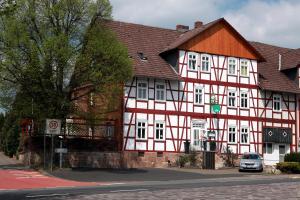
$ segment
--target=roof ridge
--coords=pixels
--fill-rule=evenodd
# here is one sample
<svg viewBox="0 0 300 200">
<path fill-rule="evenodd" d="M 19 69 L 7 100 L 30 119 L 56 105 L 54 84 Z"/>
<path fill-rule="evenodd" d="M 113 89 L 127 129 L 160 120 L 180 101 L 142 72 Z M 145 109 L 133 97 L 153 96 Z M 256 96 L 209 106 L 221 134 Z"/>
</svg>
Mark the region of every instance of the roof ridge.
<svg viewBox="0 0 300 200">
<path fill-rule="evenodd" d="M 179 32 L 175 29 L 173 29 L 161 27 L 148 25 L 135 23 L 131 22 L 126 22 L 117 20 L 113 20 L 107 19 L 104 21 L 113 22 L 125 24 L 138 26 L 143 27 L 158 29 L 162 30 L 166 30 L 181 33 Z"/>
</svg>

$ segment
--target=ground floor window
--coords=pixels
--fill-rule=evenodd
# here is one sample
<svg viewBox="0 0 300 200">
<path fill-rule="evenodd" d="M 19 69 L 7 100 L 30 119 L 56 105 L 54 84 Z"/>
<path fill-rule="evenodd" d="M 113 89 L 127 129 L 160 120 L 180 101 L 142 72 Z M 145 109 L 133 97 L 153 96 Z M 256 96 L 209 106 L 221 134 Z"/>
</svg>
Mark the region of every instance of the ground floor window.
<svg viewBox="0 0 300 200">
<path fill-rule="evenodd" d="M 266 154 L 272 154 L 273 152 L 273 144 L 271 143 L 264 143 L 263 146 L 263 153 Z"/>
</svg>

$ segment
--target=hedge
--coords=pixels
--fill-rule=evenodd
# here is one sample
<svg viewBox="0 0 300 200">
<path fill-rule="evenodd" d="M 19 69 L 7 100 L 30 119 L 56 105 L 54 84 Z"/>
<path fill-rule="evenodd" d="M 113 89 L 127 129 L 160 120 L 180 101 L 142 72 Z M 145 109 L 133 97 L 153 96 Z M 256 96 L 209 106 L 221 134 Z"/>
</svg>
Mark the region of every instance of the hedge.
<svg viewBox="0 0 300 200">
<path fill-rule="evenodd" d="M 293 153 L 286 154 L 284 158 L 284 161 L 287 162 L 300 162 L 300 153 L 296 152 L 291 152 Z"/>
<path fill-rule="evenodd" d="M 298 162 L 280 162 L 282 163 L 277 163 L 276 165 L 276 169 L 277 169 L 284 173 L 300 173 L 300 163 Z"/>
</svg>

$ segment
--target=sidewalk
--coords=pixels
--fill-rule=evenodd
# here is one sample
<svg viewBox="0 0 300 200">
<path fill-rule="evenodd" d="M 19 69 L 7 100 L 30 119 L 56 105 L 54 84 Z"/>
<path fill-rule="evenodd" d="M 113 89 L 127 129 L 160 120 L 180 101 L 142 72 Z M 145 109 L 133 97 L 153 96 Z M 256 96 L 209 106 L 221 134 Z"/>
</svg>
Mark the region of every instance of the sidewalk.
<svg viewBox="0 0 300 200">
<path fill-rule="evenodd" d="M 3 154 L 5 153 L 1 152 L 0 153 L 0 169 L 11 168 L 23 168 L 24 166 L 21 161 L 17 160 L 14 158 L 10 158 Z"/>
</svg>

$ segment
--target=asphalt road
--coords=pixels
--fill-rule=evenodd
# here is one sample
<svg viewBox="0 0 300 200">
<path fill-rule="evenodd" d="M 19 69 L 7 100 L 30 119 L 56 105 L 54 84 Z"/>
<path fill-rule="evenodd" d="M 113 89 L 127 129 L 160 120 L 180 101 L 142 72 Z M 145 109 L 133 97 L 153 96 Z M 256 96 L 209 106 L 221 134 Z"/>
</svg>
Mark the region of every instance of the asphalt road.
<svg viewBox="0 0 300 200">
<path fill-rule="evenodd" d="M 258 185 L 263 188 L 273 187 L 272 184 L 287 185 L 287 192 L 292 183 L 292 188 L 297 187 L 300 189 L 300 177 L 296 176 L 277 176 L 255 175 L 249 175 L 251 176 L 202 179 L 175 180 L 171 181 L 153 181 L 122 183 L 107 184 L 107 186 L 87 187 L 65 188 L 31 190 L 7 191 L 0 191 L 0 199 L 7 200 L 33 199 L 54 200 L 70 199 L 75 200 L 88 199 L 118 199 L 111 195 L 119 192 L 121 196 L 130 193 L 131 195 L 135 193 L 139 196 L 141 192 L 146 192 L 155 194 L 157 193 L 161 193 L 165 194 L 172 190 L 175 191 L 188 191 L 192 189 L 197 190 L 197 188 L 205 192 L 206 188 L 211 191 L 208 195 L 213 195 L 212 189 L 213 187 L 217 191 L 219 188 L 231 192 L 231 188 L 239 187 L 244 188 L 252 187 Z M 259 194 L 259 191 L 253 191 L 253 194 Z M 134 197 L 132 196 L 124 199 L 131 199 Z M 152 199 L 150 194 L 149 198 L 142 198 L 145 199 Z M 242 198 L 233 198 L 236 199 L 244 199 Z M 277 199 L 275 198 L 266 198 L 269 199 Z M 177 199 L 185 199 L 183 197 Z M 193 198 L 185 198 L 188 199 L 195 199 Z M 105 195 L 105 198 L 102 196 L 100 195 Z M 134 199 L 140 198 L 138 196 Z M 179 196 L 182 193 L 178 193 Z"/>
</svg>

